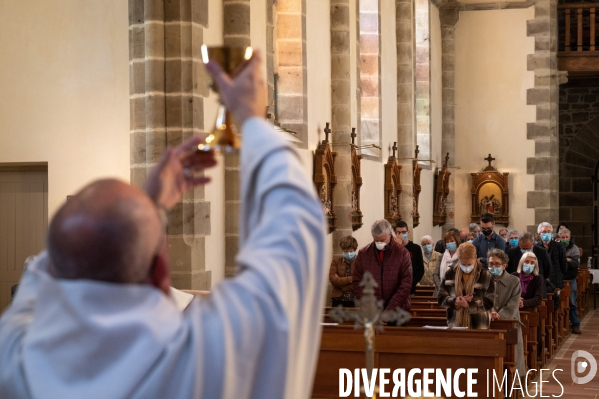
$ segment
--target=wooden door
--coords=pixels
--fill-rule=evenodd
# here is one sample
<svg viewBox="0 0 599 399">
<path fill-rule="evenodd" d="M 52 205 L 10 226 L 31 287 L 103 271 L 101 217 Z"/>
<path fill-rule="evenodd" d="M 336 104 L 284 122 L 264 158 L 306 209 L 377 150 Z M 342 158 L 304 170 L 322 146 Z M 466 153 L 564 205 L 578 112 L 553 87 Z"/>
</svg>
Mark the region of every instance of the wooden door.
<svg viewBox="0 0 599 399">
<path fill-rule="evenodd" d="M 17 284 L 22 274 L 24 261 L 27 257 L 37 254 L 44 248 L 48 223 L 48 190 L 47 167 L 4 168 L 0 167 L 0 314 L 11 302 L 11 287 Z"/>
</svg>

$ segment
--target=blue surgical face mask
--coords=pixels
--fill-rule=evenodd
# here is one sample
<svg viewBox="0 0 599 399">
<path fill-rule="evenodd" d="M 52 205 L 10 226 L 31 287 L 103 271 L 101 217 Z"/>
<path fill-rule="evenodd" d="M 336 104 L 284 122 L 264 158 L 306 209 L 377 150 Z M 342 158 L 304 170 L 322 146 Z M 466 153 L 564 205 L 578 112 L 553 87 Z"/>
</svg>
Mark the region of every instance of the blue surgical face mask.
<svg viewBox="0 0 599 399">
<path fill-rule="evenodd" d="M 518 239 L 514 238 L 509 240 L 509 244 L 513 247 L 517 247 L 519 242 Z"/>
<path fill-rule="evenodd" d="M 460 264 L 460 267 L 464 273 L 471 273 L 474 269 L 474 265 L 468 266 L 467 266 Z"/>
<path fill-rule="evenodd" d="M 530 252 L 533 252 L 532 249 L 522 249 L 521 247 L 521 250 L 522 254 Z"/>
<path fill-rule="evenodd" d="M 406 233 L 404 233 L 401 235 L 402 241 L 406 241 L 408 238 L 408 234 Z"/>
<path fill-rule="evenodd" d="M 522 268 L 522 270 L 525 274 L 529 274 L 533 272 L 535 268 L 535 266 L 534 265 L 524 264 Z"/>
<path fill-rule="evenodd" d="M 473 240 L 468 240 L 467 242 L 472 244 L 473 242 Z"/>
<path fill-rule="evenodd" d="M 551 241 L 552 237 L 552 234 L 550 233 L 542 233 L 541 236 L 541 238 L 543 242 L 547 242 Z"/>
<path fill-rule="evenodd" d="M 451 242 L 446 244 L 446 249 L 450 251 L 451 252 L 455 251 L 457 247 L 457 244 L 455 242 Z"/>
<path fill-rule="evenodd" d="M 356 255 L 356 253 L 354 252 L 343 252 L 343 257 L 348 260 L 352 260 Z"/>
<path fill-rule="evenodd" d="M 489 267 L 489 271 L 492 275 L 496 276 L 500 276 L 503 272 L 504 271 L 500 268 L 495 268 Z"/>
<path fill-rule="evenodd" d="M 427 244 L 423 246 L 423 249 L 425 253 L 431 253 L 433 248 L 431 244 Z"/>
</svg>

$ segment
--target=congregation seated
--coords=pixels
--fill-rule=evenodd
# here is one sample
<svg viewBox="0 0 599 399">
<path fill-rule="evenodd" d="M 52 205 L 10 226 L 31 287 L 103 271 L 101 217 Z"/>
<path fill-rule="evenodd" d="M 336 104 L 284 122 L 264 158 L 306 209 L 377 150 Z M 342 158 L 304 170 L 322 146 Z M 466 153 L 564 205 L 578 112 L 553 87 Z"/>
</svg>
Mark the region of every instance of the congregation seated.
<svg viewBox="0 0 599 399">
<path fill-rule="evenodd" d="M 508 319 L 513 319 L 520 320 L 519 306 L 521 297 L 521 285 L 519 279 L 505 271 L 508 261 L 508 257 L 502 250 L 496 249 L 492 249 L 487 253 L 488 263 L 488 270 L 493 275 L 494 289 L 495 290 L 493 308 L 491 315 L 491 320 Z M 516 347 L 516 364 L 519 374 L 522 375 L 526 372 L 523 347 L 522 331 L 518 324 L 518 339 Z"/>
<path fill-rule="evenodd" d="M 421 244 L 423 253 L 424 273 L 423 277 L 418 284 L 420 286 L 434 286 L 435 284 L 433 277 L 437 264 L 440 260 L 442 254 L 433 250 L 433 240 L 430 235 L 426 235 L 421 238 Z"/>
<path fill-rule="evenodd" d="M 433 295 L 437 296 L 443 279 L 450 265 L 456 262 L 457 258 L 456 252 L 458 247 L 461 243 L 461 242 L 458 236 L 455 232 L 450 230 L 445 234 L 444 239 L 443 238 L 445 250 L 437 263 L 433 277 L 436 288 Z"/>
<path fill-rule="evenodd" d="M 333 259 L 331 263 L 329 274 L 329 280 L 333 287 L 331 295 L 332 306 L 335 307 L 339 305 L 346 307 L 354 307 L 354 292 L 352 280 L 353 271 L 355 267 L 356 253 L 358 246 L 357 240 L 351 236 L 346 236 L 341 239 L 339 245 L 342 251 L 342 256 Z"/>
<path fill-rule="evenodd" d="M 469 243 L 461 244 L 456 252 L 457 259 L 448 269 L 441 283 L 438 295 L 438 304 L 447 309 L 447 323 L 449 327 L 465 327 L 475 329 L 489 329 L 491 318 L 490 314 L 494 300 L 494 286 L 491 275 L 477 259 L 475 247 Z"/>
</svg>

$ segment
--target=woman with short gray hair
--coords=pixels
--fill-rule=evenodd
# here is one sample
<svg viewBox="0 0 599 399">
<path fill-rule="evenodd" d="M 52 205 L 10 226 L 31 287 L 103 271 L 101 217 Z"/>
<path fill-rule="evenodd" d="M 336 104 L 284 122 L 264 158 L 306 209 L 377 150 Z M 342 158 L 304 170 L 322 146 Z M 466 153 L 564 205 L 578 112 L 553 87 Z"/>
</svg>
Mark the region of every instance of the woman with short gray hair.
<svg viewBox="0 0 599 399">
<path fill-rule="evenodd" d="M 437 264 L 441 258 L 442 254 L 433 250 L 433 240 L 430 235 L 426 235 L 421 238 L 421 245 L 423 253 L 424 274 L 418 285 L 423 286 L 433 286 L 435 285 L 433 277 Z"/>
</svg>

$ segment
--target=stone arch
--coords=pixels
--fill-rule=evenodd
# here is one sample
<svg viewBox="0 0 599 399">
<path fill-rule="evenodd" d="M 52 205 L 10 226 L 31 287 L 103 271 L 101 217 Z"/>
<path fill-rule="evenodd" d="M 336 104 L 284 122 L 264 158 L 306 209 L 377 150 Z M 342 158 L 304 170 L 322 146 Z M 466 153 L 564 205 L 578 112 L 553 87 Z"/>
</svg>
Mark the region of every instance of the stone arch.
<svg viewBox="0 0 599 399">
<path fill-rule="evenodd" d="M 599 158 L 599 117 L 596 117 L 578 130 L 560 158 L 559 207 L 560 222 L 566 223 L 570 228 L 578 246 L 585 250 L 585 257 L 590 251 L 592 244 L 593 192 L 592 177 Z"/>
</svg>

